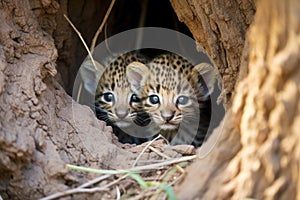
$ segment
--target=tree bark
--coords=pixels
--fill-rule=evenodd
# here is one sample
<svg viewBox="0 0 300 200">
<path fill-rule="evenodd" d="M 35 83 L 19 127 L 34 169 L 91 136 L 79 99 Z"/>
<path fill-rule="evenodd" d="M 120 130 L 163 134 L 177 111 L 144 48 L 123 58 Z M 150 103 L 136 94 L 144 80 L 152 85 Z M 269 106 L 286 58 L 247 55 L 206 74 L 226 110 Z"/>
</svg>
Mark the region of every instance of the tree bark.
<svg viewBox="0 0 300 200">
<path fill-rule="evenodd" d="M 200 1 L 186 0 L 170 0 L 173 7 L 180 21 L 184 22 L 189 28 L 197 42 L 197 46 L 199 50 L 204 51 L 209 55 L 215 63 L 223 77 L 224 87 L 224 91 L 227 97 L 228 103 L 230 105 L 230 101 L 238 75 L 242 57 L 243 50 L 245 43 L 245 34 L 248 27 L 252 21 L 255 11 L 255 5 L 253 0 L 241 0 L 237 1 L 233 0 L 227 1 L 221 5 L 219 1 L 198 0 Z"/>
<path fill-rule="evenodd" d="M 55 15 L 60 6 L 54 1 L 33 1 L 14 0 L 10 1 L 0 1 L 0 196 L 5 199 L 37 199 L 56 192 L 65 190 L 92 177 L 69 171 L 65 167 L 66 163 L 84 166 L 110 167 L 114 168 L 117 160 L 121 162 L 130 155 L 112 144 L 111 128 L 96 119 L 93 112 L 86 107 L 78 105 L 67 95 L 62 87 L 54 80 L 57 54 L 53 38 L 55 28 Z M 124 161 L 124 168 L 128 167 Z"/>
<path fill-rule="evenodd" d="M 299 99 L 300 93 L 300 21 L 299 17 L 300 7 L 299 1 L 293 0 L 284 1 L 262 0 L 257 2 L 257 11 L 254 22 L 247 34 L 247 42 L 249 42 L 249 72 L 243 80 L 237 85 L 232 107 L 226 115 L 224 129 L 220 141 L 211 154 L 207 157 L 192 164 L 187 170 L 188 174 L 184 181 L 175 188 L 180 199 L 242 199 L 246 198 L 263 199 L 300 199 L 299 158 L 300 153 L 299 144 L 300 138 L 299 134 L 300 126 L 300 103 Z M 214 44 L 203 44 L 213 49 Z M 194 1 L 194 7 L 186 9 L 199 8 L 203 6 L 196 6 Z M 201 18 L 200 22 L 196 21 L 192 27 L 199 23 L 203 23 Z M 232 33 L 232 40 L 238 40 Z M 203 41 L 198 38 L 198 42 Z"/>
</svg>

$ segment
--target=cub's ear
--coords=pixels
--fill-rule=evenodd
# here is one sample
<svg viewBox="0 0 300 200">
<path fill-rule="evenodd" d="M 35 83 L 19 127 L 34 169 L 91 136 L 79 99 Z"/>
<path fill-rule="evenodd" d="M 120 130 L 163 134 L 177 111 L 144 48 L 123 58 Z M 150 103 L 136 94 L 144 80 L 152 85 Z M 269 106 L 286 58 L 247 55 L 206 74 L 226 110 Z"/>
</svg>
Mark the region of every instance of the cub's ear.
<svg viewBox="0 0 300 200">
<path fill-rule="evenodd" d="M 145 64 L 138 62 L 131 62 L 126 68 L 126 76 L 130 84 L 130 87 L 133 93 L 138 94 L 140 94 L 141 91 L 143 86 L 145 86 L 146 83 L 150 73 L 148 68 Z"/>
<path fill-rule="evenodd" d="M 217 78 L 216 74 L 215 69 L 211 64 L 207 63 L 200 63 L 193 68 L 192 74 L 192 78 L 193 82 L 197 85 L 201 93 L 202 95 L 203 93 L 203 100 L 206 100 L 209 95 L 214 91 L 214 86 Z M 203 82 L 204 80 L 205 84 Z"/>
<path fill-rule="evenodd" d="M 91 94 L 94 94 L 99 80 L 105 69 L 104 66 L 95 60 L 95 66 L 89 57 L 85 59 L 80 68 L 79 73 L 83 83 L 84 88 Z"/>
</svg>

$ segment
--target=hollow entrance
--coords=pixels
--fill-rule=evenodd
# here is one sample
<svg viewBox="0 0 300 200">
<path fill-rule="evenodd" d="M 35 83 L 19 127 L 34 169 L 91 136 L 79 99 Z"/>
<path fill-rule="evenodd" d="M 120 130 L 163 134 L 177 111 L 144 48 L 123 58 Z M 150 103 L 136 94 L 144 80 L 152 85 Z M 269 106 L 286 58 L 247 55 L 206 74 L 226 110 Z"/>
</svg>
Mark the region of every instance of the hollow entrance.
<svg viewBox="0 0 300 200">
<path fill-rule="evenodd" d="M 166 28 L 178 31 L 190 36 L 192 36 L 188 28 L 182 23 L 178 19 L 169 1 L 167 0 L 133 0 L 129 1 L 123 0 L 116 1 L 108 19 L 105 27 L 98 38 L 97 43 L 101 42 L 107 38 L 123 31 L 139 27 L 159 27 Z M 65 21 L 61 22 L 58 20 L 55 42 L 59 52 L 59 58 L 57 62 L 58 66 L 57 68 L 61 76 L 59 79 L 61 83 L 64 87 L 68 94 L 71 94 L 75 78 L 78 70 L 81 64 L 87 55 L 87 52 L 84 47 L 78 36 L 69 26 Z M 69 17 L 79 31 L 89 47 L 94 36 L 103 19 L 111 1 L 104 0 L 100 3 L 96 0 L 89 1 L 69 1 L 67 5 L 60 5 L 67 12 Z M 60 37 L 65 30 L 66 32 L 62 40 Z"/>
</svg>

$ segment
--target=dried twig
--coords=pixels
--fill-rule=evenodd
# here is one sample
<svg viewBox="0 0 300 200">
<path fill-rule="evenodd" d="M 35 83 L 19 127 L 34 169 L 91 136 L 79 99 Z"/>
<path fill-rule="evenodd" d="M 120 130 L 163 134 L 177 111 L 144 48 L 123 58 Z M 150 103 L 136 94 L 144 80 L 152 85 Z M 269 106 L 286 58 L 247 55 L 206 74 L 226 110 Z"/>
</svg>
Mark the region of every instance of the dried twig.
<svg viewBox="0 0 300 200">
<path fill-rule="evenodd" d="M 86 183 L 76 188 L 64 191 L 65 192 L 59 192 L 49 196 L 45 197 L 39 200 L 50 200 L 57 199 L 62 197 L 79 193 L 93 193 L 98 192 L 109 191 L 109 187 L 117 183 L 128 176 L 129 175 L 125 175 L 112 182 L 111 182 L 104 186 L 100 187 L 88 188 L 83 188 L 89 186 L 107 178 L 109 177 L 106 177 L 111 175 L 103 175 L 105 176 L 97 177 L 97 178 Z"/>
<path fill-rule="evenodd" d="M 139 172 L 145 170 L 150 170 L 155 169 L 166 166 L 182 162 L 196 159 L 197 157 L 197 155 L 193 155 L 191 156 L 186 156 L 169 160 L 164 161 L 164 162 L 147 165 L 143 166 L 139 166 L 127 169 L 115 170 L 105 170 L 89 168 L 78 166 L 67 164 L 66 166 L 71 169 L 78 170 L 82 171 L 89 172 L 104 174 L 121 174 L 133 172 Z"/>
<path fill-rule="evenodd" d="M 100 187 L 97 187 L 93 188 L 78 188 L 67 190 L 63 192 L 59 192 L 49 196 L 45 197 L 39 200 L 51 200 L 60 198 L 66 196 L 79 193 L 93 193 L 103 191 L 108 191 L 108 188 Z"/>
<path fill-rule="evenodd" d="M 104 26 L 105 25 L 111 11 L 115 2 L 115 0 L 112 0 L 110 5 L 103 19 L 101 24 L 98 29 L 93 38 L 91 46 L 90 51 L 93 52 L 96 44 L 96 42 L 100 33 L 101 33 Z"/>
<path fill-rule="evenodd" d="M 167 159 L 172 159 L 170 157 L 161 152 L 154 148 L 154 147 L 151 146 L 148 148 L 160 156 Z M 177 164 L 175 164 L 175 166 L 181 173 L 185 173 L 184 169 Z"/>
<path fill-rule="evenodd" d="M 105 179 L 106 179 L 112 175 L 106 174 L 104 175 L 103 175 L 92 180 L 85 183 L 78 187 L 79 188 L 85 188 L 95 184 Z"/>
<path fill-rule="evenodd" d="M 158 136 L 149 142 L 144 148 L 138 156 L 132 166 L 133 167 L 135 167 L 138 161 L 143 154 L 152 143 L 162 137 L 160 136 L 162 135 L 158 135 Z"/>
<path fill-rule="evenodd" d="M 171 186 L 176 184 L 174 183 L 176 183 L 181 180 L 182 180 L 185 175 L 186 174 L 180 174 L 180 176 L 174 180 L 169 184 L 167 185 Z"/>
<path fill-rule="evenodd" d="M 104 186 L 102 187 L 109 188 L 111 186 L 112 186 L 124 179 L 130 175 L 126 174 L 122 176 L 118 178 L 118 179 L 111 182 Z"/>
<path fill-rule="evenodd" d="M 82 42 L 86 50 L 87 51 L 90 58 L 94 67 L 97 68 L 96 65 L 96 64 L 88 47 L 81 34 L 77 29 L 75 26 L 65 14 L 64 15 L 64 16 L 73 29 L 76 33 Z M 81 82 L 78 89 L 77 97 L 76 95 L 76 101 L 79 102 L 80 96 L 82 91 L 83 85 Z"/>
<path fill-rule="evenodd" d="M 91 52 L 88 47 L 83 38 L 81 34 L 70 20 L 64 13 L 64 16 L 68 22 L 74 30 L 81 40 L 84 46 L 87 51 L 90 58 L 94 66 L 96 67 L 96 65 L 91 53 Z"/>
<path fill-rule="evenodd" d="M 65 196 L 78 193 L 90 193 L 102 191 L 107 191 L 109 187 L 116 184 L 117 183 L 128 176 L 130 172 L 136 172 L 146 170 L 157 169 L 164 166 L 175 164 L 177 163 L 195 159 L 198 156 L 195 155 L 191 156 L 187 156 L 164 161 L 165 162 L 142 166 L 134 167 L 130 169 L 124 170 L 103 170 L 88 168 L 77 166 L 71 165 L 67 165 L 68 168 L 75 169 L 88 172 L 101 173 L 107 173 L 107 176 L 103 176 L 99 177 L 98 178 L 88 182 L 74 189 L 69 190 L 51 195 L 42 199 L 43 200 L 50 200 L 59 198 Z M 109 175 L 114 174 L 123 174 L 126 173 L 123 176 L 114 181 L 113 181 L 102 187 L 88 188 L 83 188 L 94 184 L 108 177 Z"/>
<path fill-rule="evenodd" d="M 116 192 L 117 200 L 120 200 L 121 198 L 121 194 L 120 190 L 118 186 L 116 186 Z"/>
</svg>

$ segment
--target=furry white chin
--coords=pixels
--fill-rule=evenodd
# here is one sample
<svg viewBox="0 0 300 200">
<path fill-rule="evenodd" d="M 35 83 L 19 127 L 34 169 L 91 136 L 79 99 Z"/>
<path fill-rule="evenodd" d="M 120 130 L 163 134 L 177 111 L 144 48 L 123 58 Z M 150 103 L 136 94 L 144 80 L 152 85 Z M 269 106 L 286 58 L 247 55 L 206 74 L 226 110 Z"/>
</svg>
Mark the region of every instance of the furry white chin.
<svg viewBox="0 0 300 200">
<path fill-rule="evenodd" d="M 164 130 L 172 130 L 177 129 L 177 125 L 171 124 L 165 123 L 167 124 L 164 124 L 160 125 L 160 128 Z"/>
<path fill-rule="evenodd" d="M 124 121 L 119 121 L 115 122 L 115 125 L 119 127 L 120 128 L 125 128 L 130 126 L 132 124 L 130 122 Z"/>
</svg>

